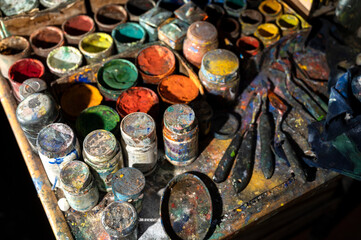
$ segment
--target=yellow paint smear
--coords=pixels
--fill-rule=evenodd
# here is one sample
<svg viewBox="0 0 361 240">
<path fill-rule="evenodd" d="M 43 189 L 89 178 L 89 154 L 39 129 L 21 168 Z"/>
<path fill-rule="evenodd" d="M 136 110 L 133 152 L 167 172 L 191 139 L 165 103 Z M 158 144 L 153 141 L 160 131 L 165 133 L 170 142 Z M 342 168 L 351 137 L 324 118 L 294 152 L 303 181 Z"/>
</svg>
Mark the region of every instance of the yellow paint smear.
<svg viewBox="0 0 361 240">
<path fill-rule="evenodd" d="M 95 33 L 97 34 L 93 34 L 89 35 L 82 40 L 81 45 L 84 50 L 91 53 L 98 53 L 104 51 L 112 46 L 113 41 L 110 35 L 103 33 Z"/>
<path fill-rule="evenodd" d="M 226 75 L 230 74 L 234 72 L 238 69 L 238 62 L 228 59 L 220 59 L 218 60 L 213 60 L 209 61 L 208 66 L 209 72 L 210 72 L 215 75 Z"/>
</svg>

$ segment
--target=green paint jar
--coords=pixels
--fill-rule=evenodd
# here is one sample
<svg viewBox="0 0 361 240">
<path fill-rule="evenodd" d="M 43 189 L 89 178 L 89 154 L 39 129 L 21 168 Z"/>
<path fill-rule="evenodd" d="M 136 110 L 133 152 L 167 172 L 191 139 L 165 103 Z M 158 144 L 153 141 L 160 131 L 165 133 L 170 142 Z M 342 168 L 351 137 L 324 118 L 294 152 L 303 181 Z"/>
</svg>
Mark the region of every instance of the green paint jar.
<svg viewBox="0 0 361 240">
<path fill-rule="evenodd" d="M 146 39 L 146 33 L 143 27 L 137 23 L 129 22 L 119 25 L 113 29 L 111 35 L 113 38 L 115 42 L 118 53 L 121 53 L 130 49 L 138 46 L 144 43 Z"/>
<path fill-rule="evenodd" d="M 111 56 L 113 52 L 113 38 L 109 35 L 110 34 L 97 32 L 98 33 L 94 33 L 84 36 L 80 41 L 78 47 L 84 56 L 88 64 L 97 63 L 102 61 L 107 58 Z"/>
<path fill-rule="evenodd" d="M 83 57 L 81 53 L 77 48 L 69 46 L 62 46 L 53 50 L 48 54 L 46 62 L 49 69 L 52 73 L 60 77 L 65 75 L 79 68 L 82 64 L 82 57 Z"/>
<path fill-rule="evenodd" d="M 99 89 L 103 96 L 109 100 L 116 101 L 121 93 L 125 90 L 136 85 L 138 77 L 138 71 L 135 65 L 131 62 L 127 60 L 123 59 L 113 59 L 103 64 L 103 65 L 99 70 L 97 76 L 97 85 Z"/>
</svg>

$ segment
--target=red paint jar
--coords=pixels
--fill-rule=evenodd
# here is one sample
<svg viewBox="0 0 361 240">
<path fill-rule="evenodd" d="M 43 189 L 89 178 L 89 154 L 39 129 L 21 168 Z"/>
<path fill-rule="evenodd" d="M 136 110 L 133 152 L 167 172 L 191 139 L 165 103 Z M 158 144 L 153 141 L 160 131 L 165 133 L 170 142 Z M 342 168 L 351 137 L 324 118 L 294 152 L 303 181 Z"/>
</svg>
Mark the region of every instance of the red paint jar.
<svg viewBox="0 0 361 240">
<path fill-rule="evenodd" d="M 144 83 L 157 85 L 163 78 L 173 73 L 175 69 L 175 65 L 176 61 L 175 56 L 171 50 L 166 47 L 158 45 L 152 45 L 141 50 L 138 55 L 136 61 L 137 66 L 142 77 Z"/>
<path fill-rule="evenodd" d="M 35 31 L 30 35 L 29 40 L 31 46 L 35 54 L 41 57 L 46 58 L 49 53 L 56 48 L 61 46 L 64 45 L 64 36 L 62 30 L 57 27 L 51 26 L 46 26 L 41 28 L 40 28 Z"/>
<path fill-rule="evenodd" d="M 92 18 L 86 15 L 76 15 L 78 16 L 73 16 L 67 19 L 62 25 L 62 30 L 68 44 L 75 45 L 77 45 L 83 37 L 95 31 L 95 26 L 94 22 Z"/>
<path fill-rule="evenodd" d="M 123 118 L 127 115 L 134 112 L 143 112 L 148 114 L 155 119 L 157 119 L 159 108 L 159 100 L 157 94 L 149 88 L 141 87 L 131 87 L 120 94 L 117 100 L 116 105 L 116 109 L 119 115 Z"/>
<path fill-rule="evenodd" d="M 43 76 L 45 69 L 43 64 L 39 60 L 30 58 L 24 58 L 15 62 L 15 63 L 10 66 L 8 74 L 10 83 L 12 87 L 13 91 L 13 93 L 17 101 L 20 101 L 19 87 L 24 81 L 30 78 L 40 78 Z"/>
<path fill-rule="evenodd" d="M 250 57 L 256 55 L 260 50 L 260 42 L 257 38 L 250 36 L 245 36 L 241 37 L 237 40 L 236 45 L 240 52 L 246 57 Z"/>
</svg>

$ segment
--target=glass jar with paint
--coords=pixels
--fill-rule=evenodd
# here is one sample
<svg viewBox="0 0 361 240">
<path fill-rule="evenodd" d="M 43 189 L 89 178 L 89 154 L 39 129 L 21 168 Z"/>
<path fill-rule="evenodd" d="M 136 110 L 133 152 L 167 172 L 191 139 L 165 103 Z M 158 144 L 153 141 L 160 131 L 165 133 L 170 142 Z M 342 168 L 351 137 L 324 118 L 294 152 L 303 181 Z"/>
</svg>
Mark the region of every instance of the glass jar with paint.
<svg viewBox="0 0 361 240">
<path fill-rule="evenodd" d="M 19 96 L 21 102 L 23 100 L 27 97 L 35 93 L 48 93 L 47 89 L 47 85 L 45 81 L 41 79 L 37 78 L 31 78 L 26 80 L 20 85 L 19 90 Z"/>
<path fill-rule="evenodd" d="M 158 40 L 158 28 L 161 24 L 162 23 L 173 15 L 173 13 L 172 12 L 157 6 L 139 16 L 139 22 L 141 26 L 145 29 L 148 35 L 148 41 L 151 42 Z"/>
<path fill-rule="evenodd" d="M 138 81 L 138 70 L 136 66 L 131 62 L 127 60 L 123 59 L 113 59 L 106 62 L 99 68 L 97 76 L 97 85 L 100 91 L 105 98 L 110 101 L 116 101 L 121 93 L 125 90 L 136 85 Z"/>
<path fill-rule="evenodd" d="M 222 44 L 223 45 L 229 45 L 229 42 L 232 42 L 231 43 L 236 40 L 239 36 L 241 31 L 241 27 L 240 24 L 235 18 L 231 17 L 224 17 L 219 23 L 219 24 L 217 27 L 218 30 L 219 28 L 219 37 Z"/>
<path fill-rule="evenodd" d="M 189 26 L 189 24 L 177 18 L 169 18 L 159 26 L 158 33 L 158 39 L 162 41 L 173 49 L 176 50 L 181 50 L 183 46 L 183 42 L 186 36 L 187 31 Z"/>
<path fill-rule="evenodd" d="M 225 10 L 229 16 L 238 18 L 240 15 L 242 11 L 244 11 L 247 7 L 247 1 L 245 0 L 224 0 L 223 5 L 223 6 Z"/>
<path fill-rule="evenodd" d="M 295 15 L 291 14 L 282 14 L 276 19 L 276 23 L 277 25 L 281 30 L 282 36 L 285 36 L 294 33 L 298 30 L 300 26 L 300 22 L 298 18 Z"/>
<path fill-rule="evenodd" d="M 242 36 L 237 40 L 236 45 L 239 51 L 243 56 L 243 58 L 245 58 L 249 59 L 249 58 L 258 54 L 261 49 L 261 45 L 259 40 L 256 38 L 252 36 Z"/>
<path fill-rule="evenodd" d="M 123 149 L 125 150 L 125 159 L 127 167 L 133 167 L 138 169 L 145 175 L 150 175 L 155 169 L 157 165 L 157 160 L 158 156 L 157 151 L 157 144 L 156 127 L 154 119 L 149 115 L 145 113 L 141 112 L 137 112 L 126 115 L 121 121 L 120 128 L 121 132 Z"/>
<path fill-rule="evenodd" d="M 67 1 L 65 0 L 39 0 L 41 5 L 45 7 L 46 8 L 54 8 L 60 5 L 62 3 Z"/>
<path fill-rule="evenodd" d="M 37 153 L 36 143 L 39 132 L 47 125 L 52 123 L 61 121 L 61 115 L 57 104 L 55 100 L 51 95 L 44 93 L 33 93 L 19 103 L 16 109 L 16 117 L 33 151 Z"/>
<path fill-rule="evenodd" d="M 61 77 L 74 71 L 78 69 L 82 64 L 82 59 L 83 57 L 81 53 L 77 48 L 70 46 L 63 46 L 56 48 L 53 50 L 48 54 L 46 62 L 50 72 L 59 77 Z"/>
<path fill-rule="evenodd" d="M 83 142 L 83 156 L 85 163 L 87 163 L 91 170 L 97 184 L 99 190 L 105 192 L 111 192 L 111 186 L 109 180 L 109 176 L 117 171 L 123 167 L 123 160 L 121 148 L 120 144 L 112 133 L 106 130 L 99 129 L 91 132 L 86 136 Z"/>
<path fill-rule="evenodd" d="M 116 4 L 106 4 L 101 7 L 96 11 L 94 15 L 94 19 L 95 21 L 99 31 L 106 32 L 110 33 L 115 27 L 126 22 L 128 18 L 128 14 L 123 6 Z"/>
<path fill-rule="evenodd" d="M 208 94 L 207 98 L 212 102 L 220 106 L 229 105 L 233 103 L 237 96 L 239 86 L 240 82 L 239 69 L 239 61 L 237 56 L 232 52 L 228 50 L 224 49 L 217 49 L 208 52 L 204 55 L 199 73 L 199 78 L 206 90 Z"/>
<path fill-rule="evenodd" d="M 127 202 L 112 202 L 106 207 L 102 213 L 101 222 L 103 227 L 110 237 L 110 239 L 123 240 L 138 240 L 137 232 L 138 233 L 137 229 L 138 225 L 138 215 L 133 205 Z"/>
<path fill-rule="evenodd" d="M 112 30 L 111 35 L 115 42 L 116 48 L 118 53 L 122 53 L 123 52 L 141 45 L 145 42 L 146 38 L 146 32 L 143 27 L 139 24 L 134 22 L 127 22 L 117 26 Z"/>
<path fill-rule="evenodd" d="M 2 12 L 7 16 L 11 16 L 16 15 L 27 12 L 39 6 L 39 1 L 37 0 L 3 0 L 1 3 L 0 7 Z"/>
<path fill-rule="evenodd" d="M 142 211 L 142 202 L 144 197 L 145 177 L 143 173 L 139 170 L 135 168 L 131 167 L 124 167 L 116 172 L 113 176 L 111 181 L 112 189 L 114 196 L 114 201 L 127 202 L 132 204 L 136 210 L 138 214 Z"/>
<path fill-rule="evenodd" d="M 79 41 L 78 48 L 81 51 L 85 58 L 88 65 L 89 64 L 98 63 L 109 57 L 113 54 L 113 38 L 109 34 L 102 32 L 93 32 L 95 33 L 88 34 L 85 36 Z"/>
<path fill-rule="evenodd" d="M 187 36 L 183 44 L 183 53 L 186 59 L 192 64 L 198 68 L 200 68 L 203 56 L 207 52 L 214 49 L 218 48 L 218 37 L 217 30 L 214 25 L 208 22 L 204 21 L 199 21 L 192 23 L 189 27 L 187 32 Z"/>
<path fill-rule="evenodd" d="M 208 17 L 205 11 L 203 11 L 201 7 L 197 6 L 196 4 L 191 1 L 188 1 L 180 7 L 174 11 L 175 16 L 182 21 L 187 22 L 185 23 L 191 24 L 194 22 L 198 21 L 202 21 L 206 19 Z"/>
<path fill-rule="evenodd" d="M 153 45 L 140 50 L 136 58 L 136 64 L 139 70 L 139 72 L 142 77 L 144 83 L 157 85 L 164 77 L 168 76 L 174 72 L 176 64 L 176 61 L 174 53 L 171 50 L 164 46 L 158 45 Z"/>
<path fill-rule="evenodd" d="M 56 48 L 57 48 L 64 45 L 65 41 L 64 40 L 64 35 L 62 31 L 62 30 L 57 27 L 53 26 L 44 26 L 34 31 L 29 37 L 29 41 L 34 53 L 38 56 L 46 59 L 49 53 Z"/>
<path fill-rule="evenodd" d="M 165 155 L 166 159 L 171 163 L 176 166 L 185 166 L 190 164 L 197 158 L 198 154 L 198 122 L 195 114 L 192 108 L 187 105 L 183 104 L 175 104 L 168 107 L 165 111 L 163 119 L 163 136 Z"/>
<path fill-rule="evenodd" d="M 259 10 L 265 18 L 265 22 L 271 22 L 275 21 L 277 17 L 283 13 L 283 9 L 282 5 L 279 1 L 275 0 L 266 0 L 262 2 L 261 2 L 258 7 Z"/>
<path fill-rule="evenodd" d="M 59 187 L 58 181 L 60 176 L 60 172 L 62 168 L 66 163 L 80 158 L 80 145 L 78 140 L 74 132 L 70 126 L 66 124 L 62 123 L 53 123 L 44 127 L 39 133 L 37 139 L 37 145 L 38 153 L 43 165 L 49 180 L 54 187 Z"/>
<path fill-rule="evenodd" d="M 67 162 L 61 170 L 60 175 L 60 179 L 61 187 L 66 198 L 71 208 L 72 208 L 76 211 L 85 212 L 90 210 L 97 205 L 99 198 L 99 192 L 92 175 L 87 164 L 81 161 L 76 160 Z"/>
<path fill-rule="evenodd" d="M 78 45 L 80 40 L 85 36 L 95 31 L 95 24 L 93 19 L 87 15 L 77 15 L 69 18 L 65 20 L 61 26 L 61 28 L 66 39 L 68 44 L 73 45 Z"/>
<path fill-rule="evenodd" d="M 244 9 L 246 10 L 242 11 L 238 19 L 241 25 L 241 31 L 242 35 L 253 35 L 259 25 L 262 24 L 263 20 L 263 17 L 261 13 L 257 10 L 253 9 Z"/>
<path fill-rule="evenodd" d="M 264 48 L 266 48 L 278 41 L 280 38 L 280 34 L 279 29 L 275 24 L 271 23 L 265 23 L 258 26 L 254 35 L 256 37 L 262 42 Z"/>
<path fill-rule="evenodd" d="M 128 0 L 125 5 L 125 9 L 126 9 L 129 15 L 129 20 L 135 22 L 139 22 L 139 17 L 143 14 L 156 6 L 155 1 L 151 0 Z"/>
</svg>

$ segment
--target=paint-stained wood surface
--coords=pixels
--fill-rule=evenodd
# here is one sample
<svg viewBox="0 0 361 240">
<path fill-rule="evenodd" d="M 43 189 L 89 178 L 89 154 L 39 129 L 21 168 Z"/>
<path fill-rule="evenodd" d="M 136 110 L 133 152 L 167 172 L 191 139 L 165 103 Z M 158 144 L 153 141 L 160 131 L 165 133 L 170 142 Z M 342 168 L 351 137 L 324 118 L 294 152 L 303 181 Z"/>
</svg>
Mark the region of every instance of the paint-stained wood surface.
<svg viewBox="0 0 361 240">
<path fill-rule="evenodd" d="M 94 13 L 101 7 L 108 4 L 118 4 L 122 5 L 126 4 L 128 0 L 89 0 L 92 12 Z"/>
</svg>

